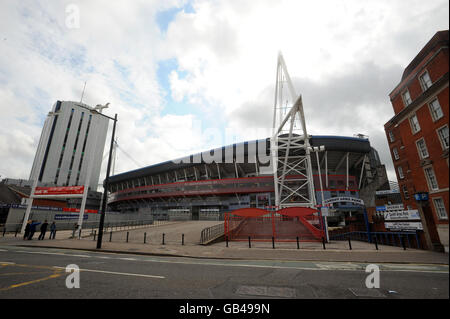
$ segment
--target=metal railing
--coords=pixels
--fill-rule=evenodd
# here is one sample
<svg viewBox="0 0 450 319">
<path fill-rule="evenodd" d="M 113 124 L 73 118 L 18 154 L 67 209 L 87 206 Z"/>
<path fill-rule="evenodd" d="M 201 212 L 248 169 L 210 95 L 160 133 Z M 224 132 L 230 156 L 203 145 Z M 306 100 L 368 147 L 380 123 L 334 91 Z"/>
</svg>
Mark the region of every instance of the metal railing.
<svg viewBox="0 0 450 319">
<path fill-rule="evenodd" d="M 126 221 L 105 222 L 103 227 L 104 232 L 114 230 L 125 230 L 148 225 L 157 225 L 167 223 L 167 221 L 145 220 L 130 220 Z M 8 224 L 0 225 L 0 236 L 4 236 L 6 233 L 19 233 L 22 227 L 22 223 L 12 223 Z M 61 221 L 55 223 L 57 231 L 64 230 L 70 230 L 75 231 L 77 225 L 77 221 Z M 81 228 L 85 231 L 90 229 L 92 234 L 96 228 L 97 230 L 99 226 L 99 221 L 94 221 L 90 222 L 84 222 Z M 37 225 L 36 232 L 40 231 L 40 226 L 42 225 Z M 50 230 L 50 222 L 47 229 L 48 233 Z"/>
<path fill-rule="evenodd" d="M 224 235 L 224 222 L 220 224 L 216 225 L 203 229 L 201 233 L 200 242 L 202 244 L 204 244 L 212 240 Z"/>
<path fill-rule="evenodd" d="M 370 232 L 371 240 L 370 240 L 367 232 L 358 231 L 354 231 L 330 236 L 330 240 L 348 240 L 348 239 L 360 241 L 372 242 L 376 241 L 378 244 L 402 247 L 416 248 L 421 249 L 421 245 L 419 235 L 417 232 Z"/>
</svg>

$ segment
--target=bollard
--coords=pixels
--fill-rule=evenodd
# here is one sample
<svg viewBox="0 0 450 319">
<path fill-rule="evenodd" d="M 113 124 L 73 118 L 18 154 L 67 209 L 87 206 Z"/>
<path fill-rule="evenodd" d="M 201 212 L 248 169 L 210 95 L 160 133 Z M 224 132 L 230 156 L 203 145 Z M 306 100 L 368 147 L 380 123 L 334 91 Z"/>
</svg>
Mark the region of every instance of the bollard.
<svg viewBox="0 0 450 319">
<path fill-rule="evenodd" d="M 326 248 L 325 243 L 325 239 L 326 238 L 322 237 L 323 248 L 325 251 Z"/>
<path fill-rule="evenodd" d="M 404 250 L 406 250 L 406 246 L 404 238 L 404 236 L 401 236 L 401 242 Z"/>
<path fill-rule="evenodd" d="M 296 239 L 297 243 L 297 249 L 300 249 L 299 242 L 299 238 L 297 235 Z"/>
<path fill-rule="evenodd" d="M 129 232 L 127 232 L 126 241 L 128 243 L 129 236 Z"/>
<path fill-rule="evenodd" d="M 182 245 L 184 245 L 184 234 L 182 234 Z"/>
<path fill-rule="evenodd" d="M 376 250 L 378 250 L 378 247 L 377 238 L 375 235 L 374 239 L 374 243 L 375 243 Z"/>
<path fill-rule="evenodd" d="M 251 237 L 249 236 L 248 238 L 249 248 L 251 248 Z"/>
<path fill-rule="evenodd" d="M 162 245 L 165 245 L 165 233 L 163 233 L 162 236 Z"/>
<path fill-rule="evenodd" d="M 75 238 L 75 230 L 73 230 L 72 238 Z"/>
<path fill-rule="evenodd" d="M 226 247 L 229 247 L 228 242 L 228 236 L 226 236 Z"/>
<path fill-rule="evenodd" d="M 275 249 L 275 243 L 273 235 L 272 238 L 272 248 Z"/>
<path fill-rule="evenodd" d="M 352 250 L 351 239 L 352 238 L 348 237 L 349 249 L 350 250 Z"/>
<path fill-rule="evenodd" d="M 144 234 L 144 245 L 146 242 L 146 231 Z"/>
<path fill-rule="evenodd" d="M 16 238 L 17 236 L 18 230 L 16 230 L 15 235 Z"/>
<path fill-rule="evenodd" d="M 6 230 L 6 226 L 3 231 L 3 238 L 5 236 Z"/>
<path fill-rule="evenodd" d="M 93 239 L 95 242 L 96 238 L 96 230 L 94 230 L 94 234 Z"/>
<path fill-rule="evenodd" d="M 111 243 L 112 239 L 112 231 L 110 231 L 110 238 L 109 240 Z"/>
</svg>

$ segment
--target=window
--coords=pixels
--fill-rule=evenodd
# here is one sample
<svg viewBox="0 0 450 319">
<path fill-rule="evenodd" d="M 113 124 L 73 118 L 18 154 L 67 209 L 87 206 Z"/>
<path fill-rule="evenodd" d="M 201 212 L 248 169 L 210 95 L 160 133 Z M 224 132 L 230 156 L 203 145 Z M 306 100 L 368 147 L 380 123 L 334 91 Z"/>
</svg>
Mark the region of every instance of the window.
<svg viewBox="0 0 450 319">
<path fill-rule="evenodd" d="M 393 153 L 395 160 L 398 160 L 399 158 L 399 154 L 397 148 L 393 148 Z"/>
<path fill-rule="evenodd" d="M 416 141 L 416 144 L 417 146 L 420 159 L 424 159 L 428 157 L 429 157 L 429 152 L 428 154 L 427 148 L 425 142 L 425 141 L 422 137 L 420 140 Z"/>
<path fill-rule="evenodd" d="M 438 135 L 441 142 L 441 144 L 444 150 L 449 149 L 449 130 L 447 125 L 437 130 Z"/>
<path fill-rule="evenodd" d="M 419 122 L 416 115 L 414 115 L 408 120 L 410 120 L 411 130 L 412 128 L 412 133 L 414 134 L 420 131 L 420 127 Z"/>
<path fill-rule="evenodd" d="M 420 81 L 423 91 L 426 91 L 430 86 L 431 88 L 432 82 L 429 75 L 427 71 L 420 76 Z"/>
<path fill-rule="evenodd" d="M 398 174 L 400 179 L 404 179 L 404 177 L 403 170 L 401 166 L 400 166 L 396 169 L 398 170 Z"/>
<path fill-rule="evenodd" d="M 395 137 L 392 131 L 389 131 L 389 136 L 390 142 L 394 142 L 395 141 Z"/>
<path fill-rule="evenodd" d="M 443 114 L 442 109 L 439 102 L 437 98 L 431 102 L 430 101 L 429 106 L 431 114 L 433 121 L 436 121 L 443 117 Z"/>
<path fill-rule="evenodd" d="M 404 196 L 404 197 L 407 201 L 409 198 L 409 193 L 406 185 L 403 185 L 402 188 Z"/>
<path fill-rule="evenodd" d="M 424 169 L 425 174 L 429 187 L 430 191 L 438 190 L 439 189 L 435 174 L 434 175 L 434 171 L 432 167 L 428 167 Z"/>
<path fill-rule="evenodd" d="M 436 210 L 437 216 L 438 214 L 439 219 L 448 219 L 448 216 L 445 207 L 444 202 L 442 198 L 433 198 L 433 202 Z"/>
<path fill-rule="evenodd" d="M 412 101 L 408 90 L 406 90 L 402 95 L 403 100 L 405 107 L 409 105 Z"/>
</svg>

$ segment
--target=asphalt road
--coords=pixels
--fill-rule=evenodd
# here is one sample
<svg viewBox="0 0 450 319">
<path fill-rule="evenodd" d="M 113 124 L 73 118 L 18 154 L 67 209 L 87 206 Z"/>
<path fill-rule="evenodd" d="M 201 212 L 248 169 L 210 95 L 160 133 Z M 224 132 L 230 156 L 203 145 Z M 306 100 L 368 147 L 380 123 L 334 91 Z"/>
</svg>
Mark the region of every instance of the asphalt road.
<svg viewBox="0 0 450 319">
<path fill-rule="evenodd" d="M 380 288 L 368 289 L 365 284 L 366 278 L 369 274 L 365 272 L 365 264 L 352 263 L 252 261 L 243 261 L 146 256 L 38 248 L 29 248 L 10 246 L 0 246 L 0 299 L 19 298 L 67 298 L 71 299 L 116 298 L 212 299 L 299 298 L 359 298 L 392 299 L 404 298 L 437 299 L 449 297 L 448 265 L 380 264 Z M 67 289 L 66 280 L 72 274 L 66 271 L 66 266 L 76 264 L 80 270 L 79 277 L 80 288 Z"/>
</svg>

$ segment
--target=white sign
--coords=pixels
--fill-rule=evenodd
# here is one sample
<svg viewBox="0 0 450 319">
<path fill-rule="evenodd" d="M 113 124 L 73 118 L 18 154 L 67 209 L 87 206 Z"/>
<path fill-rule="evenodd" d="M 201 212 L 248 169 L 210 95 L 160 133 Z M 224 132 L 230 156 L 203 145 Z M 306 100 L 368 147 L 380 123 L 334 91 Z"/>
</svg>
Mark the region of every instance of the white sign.
<svg viewBox="0 0 450 319">
<path fill-rule="evenodd" d="M 353 197 L 337 197 L 333 198 L 330 198 L 324 201 L 324 205 L 329 204 L 340 202 L 349 202 L 353 204 L 362 205 L 362 206 L 364 205 L 364 201 L 361 199 Z"/>
<path fill-rule="evenodd" d="M 400 210 L 398 211 L 385 211 L 384 216 L 385 220 L 419 220 L 421 219 L 418 210 Z"/>
<path fill-rule="evenodd" d="M 396 211 L 403 210 L 404 208 L 403 204 L 395 204 L 391 205 L 385 205 L 385 207 L 387 211 L 391 211 L 395 210 Z"/>
<path fill-rule="evenodd" d="M 423 230 L 422 223 L 420 222 L 387 222 L 386 221 L 385 226 L 387 229 L 396 230 Z"/>
<path fill-rule="evenodd" d="M 399 190 L 385 190 L 381 191 L 376 191 L 376 195 L 381 195 L 394 194 L 398 194 L 400 193 Z"/>
<path fill-rule="evenodd" d="M 322 207 L 321 209 L 321 213 L 323 217 L 325 217 L 329 216 L 329 212 L 328 207 Z"/>
</svg>

